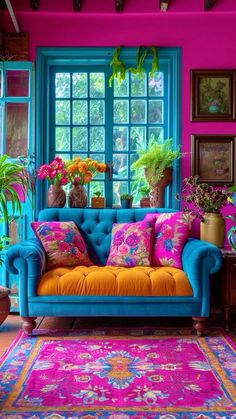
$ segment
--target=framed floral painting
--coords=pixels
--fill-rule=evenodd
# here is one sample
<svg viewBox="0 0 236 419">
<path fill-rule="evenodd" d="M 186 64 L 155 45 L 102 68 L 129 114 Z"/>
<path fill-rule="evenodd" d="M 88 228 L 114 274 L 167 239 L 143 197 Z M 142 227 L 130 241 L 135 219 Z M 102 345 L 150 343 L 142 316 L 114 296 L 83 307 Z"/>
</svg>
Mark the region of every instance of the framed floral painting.
<svg viewBox="0 0 236 419">
<path fill-rule="evenodd" d="M 191 176 L 198 175 L 199 177 L 199 182 L 205 182 L 214 185 L 232 185 L 236 183 L 236 136 L 230 135 L 191 135 Z"/>
<path fill-rule="evenodd" d="M 236 71 L 232 70 L 191 70 L 191 121 L 231 121 L 235 120 L 235 109 L 236 95 L 235 91 L 236 87 Z"/>
</svg>

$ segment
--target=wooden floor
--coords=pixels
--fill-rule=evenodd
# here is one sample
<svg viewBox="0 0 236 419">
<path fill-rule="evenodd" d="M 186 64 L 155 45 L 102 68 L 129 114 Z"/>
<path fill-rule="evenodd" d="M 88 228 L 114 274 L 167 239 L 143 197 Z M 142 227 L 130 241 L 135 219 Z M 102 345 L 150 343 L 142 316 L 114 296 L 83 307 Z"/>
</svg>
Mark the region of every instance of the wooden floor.
<svg viewBox="0 0 236 419">
<path fill-rule="evenodd" d="M 159 327 L 192 327 L 192 318 L 105 318 L 101 317 L 85 318 L 71 318 L 67 317 L 61 318 L 43 317 L 41 318 L 37 318 L 37 329 L 53 329 L 51 330 L 59 329 L 86 328 L 109 327 L 113 328 L 118 327 L 140 327 L 144 326 Z M 19 315 L 14 313 L 11 313 L 0 327 L 0 358 L 7 350 L 21 328 L 21 319 Z M 223 318 L 222 313 L 216 312 L 211 318 L 211 322 L 209 326 L 223 326 Z M 233 324 L 236 325 L 236 317 L 234 314 L 233 319 Z"/>
</svg>

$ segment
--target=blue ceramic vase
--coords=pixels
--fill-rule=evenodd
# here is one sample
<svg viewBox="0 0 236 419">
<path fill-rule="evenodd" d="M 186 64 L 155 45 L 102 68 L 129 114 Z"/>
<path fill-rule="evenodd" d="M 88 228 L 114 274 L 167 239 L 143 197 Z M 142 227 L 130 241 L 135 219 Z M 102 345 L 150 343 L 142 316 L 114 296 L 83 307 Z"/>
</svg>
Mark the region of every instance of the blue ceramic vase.
<svg viewBox="0 0 236 419">
<path fill-rule="evenodd" d="M 236 250 L 236 226 L 232 226 L 228 232 L 227 234 L 227 238 L 230 245 L 232 249 L 232 250 Z"/>
</svg>

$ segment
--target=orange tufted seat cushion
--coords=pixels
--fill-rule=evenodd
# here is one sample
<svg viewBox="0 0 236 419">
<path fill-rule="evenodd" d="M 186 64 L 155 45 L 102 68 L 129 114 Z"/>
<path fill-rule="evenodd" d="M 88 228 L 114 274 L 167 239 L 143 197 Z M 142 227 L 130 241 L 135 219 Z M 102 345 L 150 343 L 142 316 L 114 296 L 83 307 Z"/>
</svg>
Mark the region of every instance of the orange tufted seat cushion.
<svg viewBox="0 0 236 419">
<path fill-rule="evenodd" d="M 43 275 L 38 285 L 37 295 L 54 295 L 103 296 L 192 296 L 192 289 L 187 277 L 183 271 L 179 269 L 171 267 L 147 267 L 141 266 L 129 268 L 122 267 L 100 266 L 91 266 L 89 267 L 81 266 L 75 267 L 65 267 L 52 269 Z"/>
</svg>

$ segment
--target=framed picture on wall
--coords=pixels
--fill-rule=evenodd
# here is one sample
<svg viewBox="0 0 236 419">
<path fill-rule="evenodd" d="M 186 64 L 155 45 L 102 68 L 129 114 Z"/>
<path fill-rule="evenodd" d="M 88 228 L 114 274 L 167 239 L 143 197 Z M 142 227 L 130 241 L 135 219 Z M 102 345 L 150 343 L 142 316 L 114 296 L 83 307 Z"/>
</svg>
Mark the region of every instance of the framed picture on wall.
<svg viewBox="0 0 236 419">
<path fill-rule="evenodd" d="M 191 121 L 231 121 L 235 120 L 236 85 L 235 81 L 236 71 L 232 70 L 191 70 Z"/>
<path fill-rule="evenodd" d="M 233 185 L 236 181 L 236 176 L 235 172 L 236 166 L 236 136 L 230 135 L 191 135 L 191 176 L 198 175 L 199 177 L 199 182 L 205 182 L 214 185 Z"/>
</svg>

